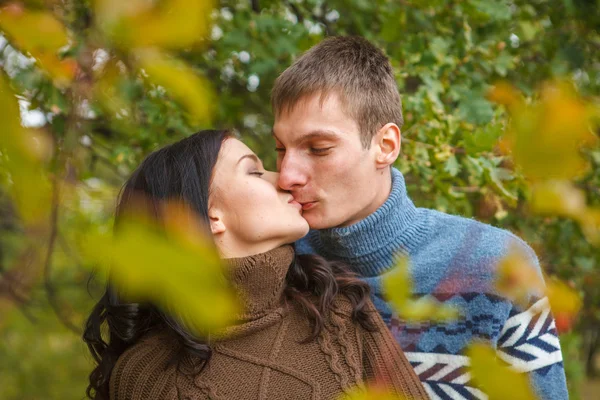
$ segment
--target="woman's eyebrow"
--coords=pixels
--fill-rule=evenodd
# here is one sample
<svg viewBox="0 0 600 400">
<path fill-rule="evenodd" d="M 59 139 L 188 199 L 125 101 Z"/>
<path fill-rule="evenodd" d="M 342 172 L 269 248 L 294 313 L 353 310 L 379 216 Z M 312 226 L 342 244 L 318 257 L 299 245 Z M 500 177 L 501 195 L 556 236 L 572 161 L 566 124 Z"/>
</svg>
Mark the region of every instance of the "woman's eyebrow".
<svg viewBox="0 0 600 400">
<path fill-rule="evenodd" d="M 248 158 L 248 159 L 252 159 L 254 161 L 258 164 L 261 164 L 261 162 L 259 158 L 254 154 L 246 154 L 241 157 L 236 164 L 236 165 L 240 163 L 241 163 L 241 161 Z"/>
</svg>

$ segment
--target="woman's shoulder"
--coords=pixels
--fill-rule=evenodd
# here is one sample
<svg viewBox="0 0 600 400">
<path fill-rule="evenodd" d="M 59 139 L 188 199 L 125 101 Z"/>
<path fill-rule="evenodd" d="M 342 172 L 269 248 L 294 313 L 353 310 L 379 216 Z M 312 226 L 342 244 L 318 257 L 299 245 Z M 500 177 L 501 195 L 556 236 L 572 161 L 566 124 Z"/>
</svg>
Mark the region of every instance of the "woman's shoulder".
<svg viewBox="0 0 600 400">
<path fill-rule="evenodd" d="M 171 361 L 176 353 L 178 344 L 175 339 L 164 333 L 153 333 L 144 337 L 137 343 L 125 351 L 118 359 L 111 373 L 110 382 L 110 400 L 134 399 L 138 398 L 151 399 L 164 399 L 177 398 L 170 395 L 175 393 L 175 366 Z"/>
</svg>

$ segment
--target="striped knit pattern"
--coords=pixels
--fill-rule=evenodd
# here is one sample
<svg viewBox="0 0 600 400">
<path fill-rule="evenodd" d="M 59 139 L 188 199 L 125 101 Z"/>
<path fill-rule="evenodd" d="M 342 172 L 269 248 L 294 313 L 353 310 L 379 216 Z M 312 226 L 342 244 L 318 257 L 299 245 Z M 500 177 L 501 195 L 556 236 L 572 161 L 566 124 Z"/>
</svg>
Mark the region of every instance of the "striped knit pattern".
<svg viewBox="0 0 600 400">
<path fill-rule="evenodd" d="M 523 309 L 495 293 L 493 281 L 496 267 L 512 246 L 529 255 L 531 263 L 541 275 L 537 257 L 528 245 L 511 233 L 473 220 L 416 207 L 407 195 L 404 178 L 398 169 L 392 169 L 392 190 L 388 199 L 377 211 L 358 223 L 347 227 L 312 231 L 296 245 L 299 253 L 311 253 L 346 262 L 368 282 L 373 291 L 373 301 L 394 336 L 403 349 L 432 399 L 486 399 L 486 395 L 472 384 L 467 368 L 469 361 L 464 355 L 465 347 L 474 340 L 484 340 L 496 348 L 499 357 L 517 370 L 529 375 L 532 385 L 542 399 L 567 399 L 568 395 L 560 347 L 554 321 L 546 299 L 535 293 L 531 294 L 528 307 Z M 445 324 L 409 324 L 398 317 L 384 298 L 381 281 L 393 266 L 396 254 L 409 255 L 415 296 L 433 296 L 439 300 L 460 308 L 464 318 Z"/>
</svg>

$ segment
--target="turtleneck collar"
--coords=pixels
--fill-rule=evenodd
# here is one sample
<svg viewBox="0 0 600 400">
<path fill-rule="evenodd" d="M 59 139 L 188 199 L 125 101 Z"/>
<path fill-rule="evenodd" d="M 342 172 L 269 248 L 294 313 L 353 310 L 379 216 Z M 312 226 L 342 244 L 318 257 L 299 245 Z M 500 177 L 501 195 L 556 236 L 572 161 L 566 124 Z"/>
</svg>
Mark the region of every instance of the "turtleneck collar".
<svg viewBox="0 0 600 400">
<path fill-rule="evenodd" d="M 345 261 L 351 265 L 357 272 L 366 277 L 379 275 L 389 267 L 387 260 L 388 256 L 396 250 L 409 253 L 418 246 L 421 240 L 427 233 L 428 225 L 422 215 L 408 196 L 404 177 L 399 170 L 392 168 L 392 188 L 388 199 L 373 213 L 364 219 L 352 225 L 345 227 L 324 229 L 310 232 L 308 239 L 317 252 L 327 258 L 338 259 Z M 377 265 L 373 261 L 380 258 L 380 255 L 386 256 L 386 262 Z"/>
<path fill-rule="evenodd" d="M 282 293 L 285 288 L 285 277 L 296 253 L 291 245 L 286 245 L 267 252 L 245 257 L 226 259 L 225 261 L 229 266 L 229 275 L 232 283 L 240 295 L 244 312 L 236 319 L 243 321 L 259 318 L 280 305 Z"/>
</svg>

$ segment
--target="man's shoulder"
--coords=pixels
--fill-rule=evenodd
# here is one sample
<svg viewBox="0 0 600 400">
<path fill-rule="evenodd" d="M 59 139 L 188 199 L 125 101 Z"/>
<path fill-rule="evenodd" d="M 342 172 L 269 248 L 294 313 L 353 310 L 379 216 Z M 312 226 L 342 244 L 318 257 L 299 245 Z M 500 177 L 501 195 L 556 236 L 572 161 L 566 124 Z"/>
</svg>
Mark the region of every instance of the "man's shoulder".
<svg viewBox="0 0 600 400">
<path fill-rule="evenodd" d="M 419 211 L 430 217 L 432 224 L 429 237 L 424 246 L 451 246 L 457 250 L 461 249 L 469 252 L 473 259 L 495 259 L 506 255 L 511 251 L 520 251 L 537 263 L 537 257 L 529 245 L 517 235 L 510 231 L 466 217 L 444 213 L 436 210 L 420 208 Z"/>
</svg>

